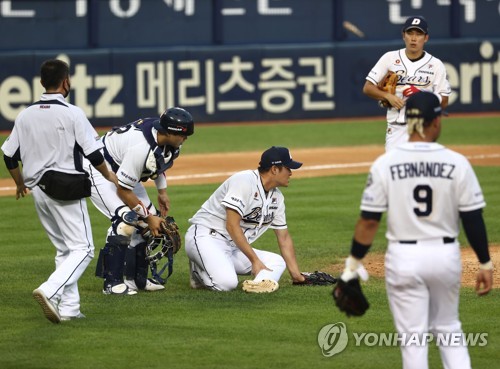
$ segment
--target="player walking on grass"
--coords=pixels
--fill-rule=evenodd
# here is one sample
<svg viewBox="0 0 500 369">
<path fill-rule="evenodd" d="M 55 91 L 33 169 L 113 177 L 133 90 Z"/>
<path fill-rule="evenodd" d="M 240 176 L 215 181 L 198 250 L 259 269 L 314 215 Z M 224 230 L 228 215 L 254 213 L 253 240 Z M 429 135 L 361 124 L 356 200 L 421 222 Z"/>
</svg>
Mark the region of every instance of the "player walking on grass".
<svg viewBox="0 0 500 369">
<path fill-rule="evenodd" d="M 362 268 L 360 260 L 364 257 L 373 241 L 383 212 L 387 211 L 387 231 L 388 247 L 385 258 L 386 280 L 387 293 L 396 328 L 400 335 L 425 334 L 462 334 L 458 311 L 461 271 L 460 248 L 458 241 L 460 218 L 467 238 L 479 260 L 476 289 L 478 295 L 485 295 L 492 289 L 493 277 L 493 268 L 488 249 L 487 235 L 482 213 L 485 203 L 479 183 L 471 166 L 465 157 L 436 143 L 441 131 L 441 106 L 437 96 L 429 92 L 422 92 L 409 97 L 406 106 L 406 120 L 408 124 L 409 142 L 400 145 L 376 160 L 371 169 L 361 203 L 361 216 L 355 228 L 351 252 L 341 278 L 345 283 L 358 278 L 358 268 Z M 471 364 L 466 344 L 463 339 L 459 345 L 439 346 L 444 369 L 470 368 Z M 428 369 L 428 347 L 409 344 L 401 347 L 404 368 Z"/>
<path fill-rule="evenodd" d="M 29 187 L 33 196 L 36 210 L 43 226 L 56 250 L 55 262 L 56 269 L 45 282 L 33 291 L 33 296 L 40 304 L 47 319 L 54 323 L 71 319 L 84 317 L 80 310 L 80 299 L 77 282 L 94 256 L 94 247 L 90 222 L 85 197 L 90 195 L 90 184 L 82 167 L 83 155 L 87 158 L 114 189 L 117 177 L 107 169 L 103 156 L 100 152 L 102 144 L 93 128 L 81 109 L 64 101 L 70 90 L 69 66 L 61 60 L 48 60 L 41 65 L 41 83 L 46 91 L 39 100 L 21 112 L 16 119 L 12 132 L 2 147 L 5 163 L 17 186 L 16 199 L 24 197 Z M 22 174 L 19 166 L 18 161 L 22 162 Z"/>
<path fill-rule="evenodd" d="M 400 144 L 408 141 L 405 116 L 405 103 L 408 97 L 415 93 L 422 91 L 428 91 L 436 93 L 440 100 L 443 110 L 448 104 L 448 97 L 451 92 L 445 68 L 441 61 L 424 50 L 424 45 L 428 42 L 429 38 L 427 21 L 422 16 L 415 16 L 407 19 L 402 30 L 402 35 L 406 48 L 385 53 L 368 74 L 363 90 L 364 94 L 384 104 L 387 109 L 386 152 Z M 397 74 L 397 85 L 394 94 L 379 89 L 378 85 L 384 78 L 389 71 Z"/>
</svg>

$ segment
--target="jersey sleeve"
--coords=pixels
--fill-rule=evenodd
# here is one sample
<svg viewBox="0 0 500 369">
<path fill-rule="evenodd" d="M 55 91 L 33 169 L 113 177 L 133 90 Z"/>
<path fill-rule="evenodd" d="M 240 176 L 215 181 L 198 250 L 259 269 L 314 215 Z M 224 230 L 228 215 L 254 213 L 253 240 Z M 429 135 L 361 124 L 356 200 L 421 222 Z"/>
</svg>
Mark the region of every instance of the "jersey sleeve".
<svg viewBox="0 0 500 369">
<path fill-rule="evenodd" d="M 388 72 L 390 64 L 390 52 L 387 52 L 379 59 L 375 65 L 370 71 L 368 75 L 366 76 L 366 80 L 367 80 L 376 85 L 379 83 L 386 74 Z"/>
<path fill-rule="evenodd" d="M 5 155 L 9 157 L 14 157 L 17 151 L 20 147 L 18 132 L 15 125 L 11 133 L 7 138 L 3 144 L 1 148 L 4 154 Z"/>
<path fill-rule="evenodd" d="M 463 175 L 459 184 L 459 204 L 458 204 L 460 212 L 466 212 L 484 208 L 486 205 L 482 191 L 478 180 L 472 167 L 467 159 L 463 158 L 464 163 L 460 165 L 464 167 Z"/>
<path fill-rule="evenodd" d="M 160 173 L 156 179 L 154 179 L 155 185 L 158 190 L 165 189 L 167 188 L 167 182 L 165 173 Z"/>
<path fill-rule="evenodd" d="M 225 195 L 221 202 L 221 205 L 227 208 L 230 208 L 238 212 L 242 218 L 249 209 L 248 208 L 250 203 L 249 198 L 253 195 L 252 190 L 252 186 L 250 182 L 241 176 L 233 176 L 228 180 L 227 185 L 227 190 Z"/>
<path fill-rule="evenodd" d="M 362 196 L 360 209 L 363 211 L 381 213 L 387 211 L 388 207 L 388 198 L 386 190 L 385 179 L 381 173 L 384 165 L 383 156 L 375 161 L 372 166 L 368 175 L 365 187 Z"/>
</svg>

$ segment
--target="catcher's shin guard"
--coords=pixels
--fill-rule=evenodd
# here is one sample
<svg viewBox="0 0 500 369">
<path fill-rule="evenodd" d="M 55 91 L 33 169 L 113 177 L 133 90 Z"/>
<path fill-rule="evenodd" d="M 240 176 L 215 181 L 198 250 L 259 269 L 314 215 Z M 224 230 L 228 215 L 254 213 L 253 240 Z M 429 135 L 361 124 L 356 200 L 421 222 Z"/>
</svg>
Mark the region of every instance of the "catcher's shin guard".
<svg viewBox="0 0 500 369">
<path fill-rule="evenodd" d="M 128 237 L 122 236 L 108 236 L 106 244 L 104 248 L 100 250 L 96 268 L 96 276 L 100 277 L 105 279 L 104 285 L 106 290 L 106 286 L 114 286 L 123 283 L 123 272 L 125 255 L 129 241 Z"/>
<path fill-rule="evenodd" d="M 138 289 L 144 290 L 146 288 L 148 271 L 148 263 L 146 259 L 146 243 L 140 243 L 134 247 L 128 248 L 126 252 L 125 265 L 125 275 L 126 279 L 134 280 Z"/>
</svg>

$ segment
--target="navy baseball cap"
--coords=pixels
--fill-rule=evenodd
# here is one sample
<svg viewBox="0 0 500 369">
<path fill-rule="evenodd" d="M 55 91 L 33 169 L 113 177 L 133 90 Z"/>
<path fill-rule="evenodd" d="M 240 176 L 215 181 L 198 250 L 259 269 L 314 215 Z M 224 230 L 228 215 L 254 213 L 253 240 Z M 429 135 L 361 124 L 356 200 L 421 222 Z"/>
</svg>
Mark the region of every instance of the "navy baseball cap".
<svg viewBox="0 0 500 369">
<path fill-rule="evenodd" d="M 414 17 L 409 17 L 406 21 L 403 28 L 403 32 L 405 32 L 410 29 L 415 28 L 420 30 L 426 34 L 428 33 L 428 26 L 427 22 L 425 18 L 421 16 L 412 16 Z"/>
<path fill-rule="evenodd" d="M 442 110 L 439 99 L 435 93 L 425 91 L 421 91 L 421 92 L 411 95 L 408 99 L 406 103 L 406 118 L 423 118 L 425 122 L 430 122 L 442 114 Z"/>
<path fill-rule="evenodd" d="M 272 147 L 263 152 L 259 166 L 264 169 L 269 168 L 273 165 L 282 165 L 288 168 L 293 169 L 299 169 L 302 165 L 302 163 L 293 160 L 287 148 L 283 147 L 272 146 Z"/>
</svg>

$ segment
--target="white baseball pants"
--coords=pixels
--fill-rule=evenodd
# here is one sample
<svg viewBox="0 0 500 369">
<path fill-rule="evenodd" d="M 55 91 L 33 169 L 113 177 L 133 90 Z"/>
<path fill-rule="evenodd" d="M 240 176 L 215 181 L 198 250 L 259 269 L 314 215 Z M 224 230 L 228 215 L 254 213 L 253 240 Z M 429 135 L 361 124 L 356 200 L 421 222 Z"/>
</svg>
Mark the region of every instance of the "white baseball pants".
<svg viewBox="0 0 500 369">
<path fill-rule="evenodd" d="M 385 257 L 386 279 L 386 285 L 388 297 L 396 328 L 399 334 L 416 334 L 432 333 L 435 337 L 440 333 L 462 333 L 458 312 L 461 269 L 461 260 L 459 246 L 457 242 L 445 244 L 440 238 L 414 244 L 390 243 Z M 447 347 L 440 344 L 439 349 L 442 362 L 445 369 L 467 369 L 472 367 L 466 345 L 452 346 Z M 428 369 L 428 346 L 410 345 L 401 347 L 404 369 Z"/>
<path fill-rule="evenodd" d="M 408 142 L 409 136 L 407 130 L 407 125 L 388 124 L 387 127 L 385 141 L 385 151 L 387 152 L 391 150 L 397 146 L 403 143 Z"/>
<path fill-rule="evenodd" d="M 186 252 L 190 261 L 194 262 L 194 271 L 203 284 L 212 290 L 223 291 L 229 291 L 238 287 L 238 275 L 247 275 L 251 273 L 251 263 L 235 244 L 220 234 L 208 228 L 198 225 L 192 225 L 188 230 L 185 237 L 185 246 Z M 263 270 L 253 279 L 256 281 L 267 279 L 271 279 L 278 282 L 287 265 L 281 255 L 266 251 L 254 249 L 257 255 L 267 268 L 272 270 Z"/>
<path fill-rule="evenodd" d="M 61 316 L 77 316 L 80 312 L 80 299 L 77 282 L 91 261 L 94 255 L 94 247 L 90 220 L 87 209 L 86 199 L 67 201 L 60 201 L 53 199 L 44 193 L 39 187 L 35 186 L 32 191 L 36 209 L 43 227 L 56 249 L 55 265 L 56 269 L 44 283 L 39 287 L 48 298 L 57 305 Z"/>
</svg>

